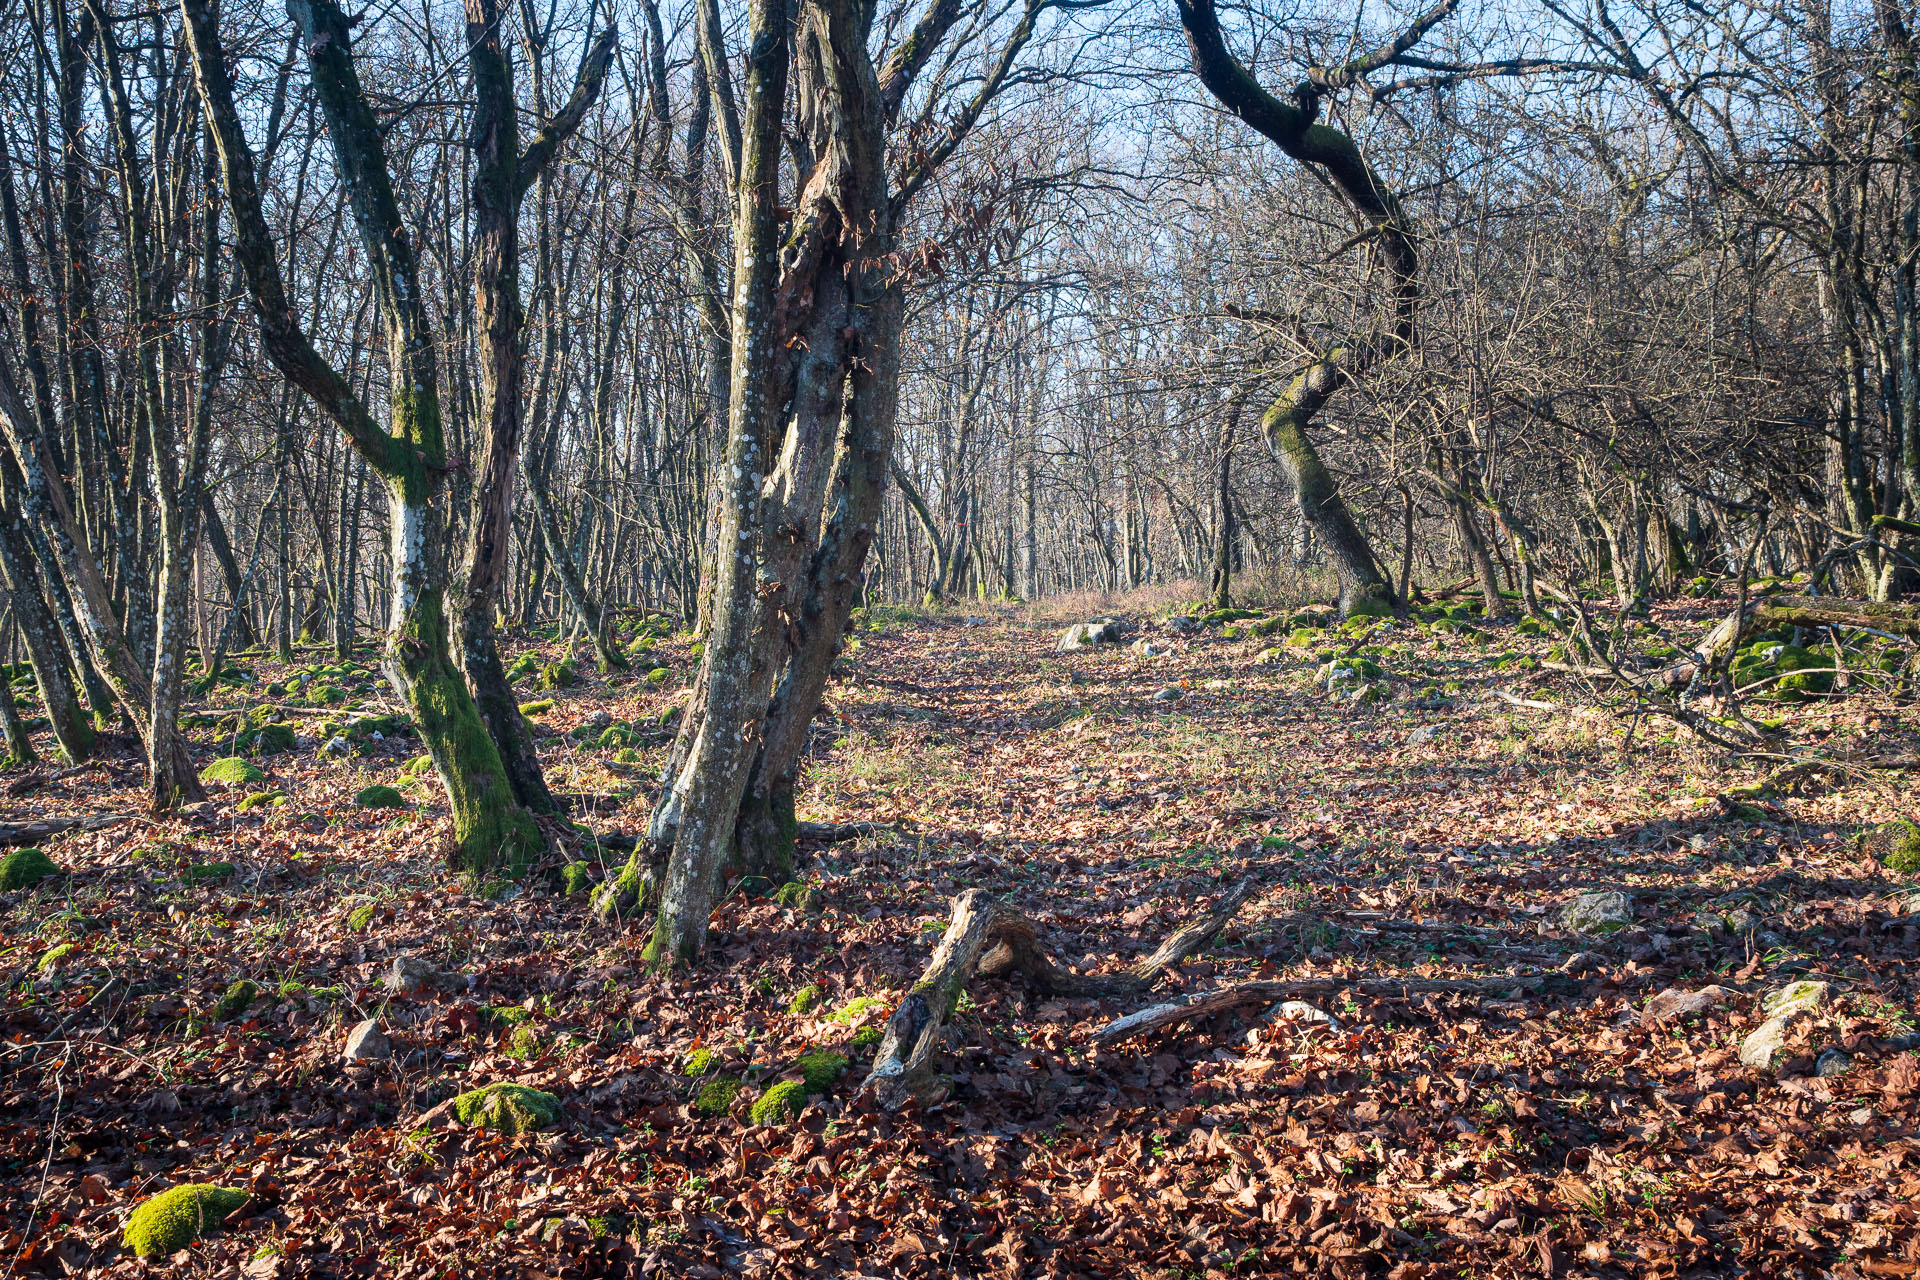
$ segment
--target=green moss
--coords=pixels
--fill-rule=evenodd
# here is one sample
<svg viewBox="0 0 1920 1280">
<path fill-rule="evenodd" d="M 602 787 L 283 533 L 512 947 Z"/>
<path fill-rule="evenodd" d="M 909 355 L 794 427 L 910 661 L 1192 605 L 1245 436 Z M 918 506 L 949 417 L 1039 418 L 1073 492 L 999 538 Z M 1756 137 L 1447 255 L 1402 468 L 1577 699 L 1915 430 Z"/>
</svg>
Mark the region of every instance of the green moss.
<svg viewBox="0 0 1920 1280">
<path fill-rule="evenodd" d="M 508 1055 L 524 1060 L 532 1060 L 539 1057 L 544 1041 L 537 1028 L 529 1023 L 523 1023 L 514 1028 L 509 1038 Z"/>
<path fill-rule="evenodd" d="M 453 1108 L 456 1119 L 476 1127 L 495 1130 L 507 1134 L 519 1134 L 551 1126 L 560 1116 L 560 1103 L 556 1096 L 526 1086 L 503 1082 L 489 1085 L 463 1093 L 455 1098 Z"/>
<path fill-rule="evenodd" d="M 541 689 L 556 689 L 574 686 L 578 680 L 578 673 L 573 663 L 569 660 L 545 664 L 541 669 L 538 684 Z"/>
<path fill-rule="evenodd" d="M 247 1192 L 204 1183 L 194 1183 L 177 1186 L 148 1199 L 135 1208 L 126 1225 L 123 1240 L 128 1249 L 138 1257 L 164 1257 L 179 1251 L 214 1227 L 249 1200 Z"/>
<path fill-rule="evenodd" d="M 358 933 L 366 931 L 372 922 L 376 912 L 374 904 L 363 904 L 349 913 L 346 922 L 346 926 L 349 932 Z"/>
<path fill-rule="evenodd" d="M 884 1039 L 884 1030 L 876 1025 L 868 1025 L 858 1029 L 852 1038 L 851 1045 L 856 1051 L 867 1052 L 875 1050 Z"/>
<path fill-rule="evenodd" d="M 648 671 L 645 676 L 646 683 L 656 685 L 663 685 L 671 677 L 671 672 L 668 668 L 657 667 Z"/>
<path fill-rule="evenodd" d="M 295 746 L 295 735 L 292 726 L 281 723 L 266 725 L 248 734 L 243 740 L 249 751 L 258 755 L 272 755 L 292 751 Z"/>
<path fill-rule="evenodd" d="M 258 985 L 249 979 L 240 979 L 232 984 L 214 1005 L 211 1012 L 214 1021 L 229 1021 L 251 1006 L 258 994 Z"/>
<path fill-rule="evenodd" d="M 683 1064 L 682 1073 L 687 1076 L 694 1077 L 705 1075 L 710 1071 L 717 1060 L 718 1056 L 712 1049 L 703 1046 L 691 1050 L 687 1055 Z"/>
<path fill-rule="evenodd" d="M 809 1012 L 819 1004 L 822 998 L 822 992 L 818 986 L 810 984 L 801 988 L 794 994 L 789 1003 L 789 1012 L 796 1014 L 804 1014 Z"/>
<path fill-rule="evenodd" d="M 367 809 L 397 809 L 409 807 L 405 797 L 393 787 L 382 784 L 375 784 L 362 789 L 355 797 L 355 802 L 359 807 Z"/>
<path fill-rule="evenodd" d="M 569 862 L 562 868 L 561 877 L 563 892 L 570 897 L 586 891 L 592 887 L 592 877 L 586 862 Z"/>
<path fill-rule="evenodd" d="M 1523 617 L 1516 622 L 1515 629 L 1517 634 L 1534 637 L 1544 637 L 1547 633 L 1547 628 L 1538 620 L 1531 617 Z"/>
<path fill-rule="evenodd" d="M 242 785 L 262 781 L 266 774 L 256 766 L 239 757 L 225 757 L 211 763 L 201 771 L 199 778 L 202 783 L 222 783 L 230 785 Z"/>
<path fill-rule="evenodd" d="M 280 790 L 274 790 L 253 793 L 247 796 L 238 804 L 237 809 L 244 812 L 264 807 L 283 807 L 286 800 L 284 792 Z"/>
<path fill-rule="evenodd" d="M 737 1078 L 726 1076 L 711 1079 L 699 1090 L 694 1102 L 694 1110 L 702 1115 L 713 1117 L 724 1115 L 729 1111 L 740 1090 L 740 1082 Z"/>
<path fill-rule="evenodd" d="M 798 1058 L 794 1065 L 802 1072 L 807 1090 L 812 1093 L 823 1093 L 841 1078 L 849 1063 L 845 1056 L 826 1049 L 810 1051 Z"/>
<path fill-rule="evenodd" d="M 528 1021 L 534 1016 L 532 1011 L 522 1006 L 514 1005 L 505 1006 L 487 1006 L 482 1009 L 483 1014 L 490 1020 L 504 1026 L 517 1026 Z"/>
<path fill-rule="evenodd" d="M 191 865 L 183 871 L 181 877 L 183 881 L 189 884 L 196 884 L 224 880 L 232 877 L 236 870 L 235 864 L 223 861 L 217 862 Z"/>
<path fill-rule="evenodd" d="M 637 764 L 641 762 L 641 757 L 638 751 L 631 747 L 624 747 L 614 753 L 613 762 L 623 764 Z"/>
<path fill-rule="evenodd" d="M 848 1024 L 860 1021 L 875 1012 L 889 1011 L 891 1002 L 883 998 L 870 996 L 859 996 L 845 1004 L 828 1016 L 829 1021 L 844 1024 Z"/>
<path fill-rule="evenodd" d="M 638 734 L 630 726 L 615 724 L 605 729 L 596 741 L 596 745 L 599 749 L 612 750 L 630 745 L 638 740 Z"/>
<path fill-rule="evenodd" d="M 0 890 L 10 891 L 33 887 L 46 878 L 59 874 L 59 869 L 39 848 L 25 847 L 16 850 L 0 859 Z"/>
<path fill-rule="evenodd" d="M 802 881 L 789 881 L 778 888 L 773 895 L 774 902 L 780 906 L 802 911 L 809 910 L 814 904 L 814 888 Z"/>
<path fill-rule="evenodd" d="M 522 654 L 505 672 L 506 679 L 511 682 L 516 681 L 539 672 L 541 664 L 539 659 L 535 654 Z"/>
<path fill-rule="evenodd" d="M 1920 873 L 1920 826 L 1908 820 L 1895 820 L 1883 824 L 1862 835 L 1862 848 L 1873 855 L 1889 870 L 1902 874 Z"/>
<path fill-rule="evenodd" d="M 47 972 L 53 969 L 66 957 L 74 953 L 78 948 L 78 944 L 71 942 L 63 942 L 47 950 L 38 960 L 37 967 L 41 972 Z"/>
<path fill-rule="evenodd" d="M 772 1125 L 796 1119 L 805 1102 L 806 1090 L 804 1085 L 797 1081 L 785 1081 L 773 1085 L 754 1102 L 750 1110 L 750 1120 L 757 1125 Z"/>
<path fill-rule="evenodd" d="M 323 705 L 335 705 L 346 701 L 348 693 L 337 685 L 328 683 L 314 685 L 309 691 L 307 695 L 311 701 Z"/>
<path fill-rule="evenodd" d="M 1228 608 L 1212 610 L 1201 615 L 1199 621 L 1204 626 L 1218 626 L 1237 621 L 1259 617 L 1253 611 L 1241 609 Z"/>
<path fill-rule="evenodd" d="M 1392 616 L 1393 608 L 1390 602 L 1375 596 L 1370 596 L 1355 603 L 1348 617 L 1362 617 L 1383 618 Z"/>
<path fill-rule="evenodd" d="M 401 772 L 407 777 L 419 777 L 431 771 L 433 766 L 432 757 L 428 754 L 422 754 L 409 759 L 402 767 Z"/>
<path fill-rule="evenodd" d="M 541 699 L 527 701 L 519 705 L 520 714 L 531 717 L 541 715 L 551 710 L 555 704 L 553 699 Z"/>
</svg>

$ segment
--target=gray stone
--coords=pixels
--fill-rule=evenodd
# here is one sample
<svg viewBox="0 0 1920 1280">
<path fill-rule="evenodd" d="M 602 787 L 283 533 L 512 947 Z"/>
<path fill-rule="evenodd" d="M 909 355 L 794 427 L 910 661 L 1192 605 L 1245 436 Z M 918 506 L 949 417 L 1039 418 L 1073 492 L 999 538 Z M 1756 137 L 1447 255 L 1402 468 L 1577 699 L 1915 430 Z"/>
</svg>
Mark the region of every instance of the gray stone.
<svg viewBox="0 0 1920 1280">
<path fill-rule="evenodd" d="M 1606 968 L 1606 961 L 1601 955 L 1587 951 L 1579 951 L 1569 956 L 1559 967 L 1560 972 L 1572 977 L 1578 977 L 1588 973 L 1600 971 Z"/>
<path fill-rule="evenodd" d="M 1311 1004 L 1296 1000 L 1288 1000 L 1276 1004 L 1268 1014 L 1269 1019 L 1279 1019 L 1323 1025 L 1331 1029 L 1338 1030 L 1341 1024 L 1334 1016 Z"/>
<path fill-rule="evenodd" d="M 1736 993 L 1725 987 L 1715 984 L 1692 992 L 1670 987 L 1649 998 L 1640 1015 L 1643 1022 L 1653 1024 L 1703 1013 L 1734 998 Z"/>
<path fill-rule="evenodd" d="M 1849 1070 L 1852 1064 L 1851 1056 L 1837 1048 L 1829 1047 L 1818 1056 L 1815 1066 L 1815 1075 L 1822 1078 L 1831 1078 L 1841 1076 Z"/>
<path fill-rule="evenodd" d="M 1429 725 L 1415 729 L 1407 737 L 1407 745 L 1424 745 L 1433 743 L 1437 736 L 1437 727 Z"/>
<path fill-rule="evenodd" d="M 1158 703 L 1164 703 L 1177 702 L 1185 696 L 1183 691 L 1176 687 L 1169 686 L 1161 689 L 1151 696 L 1151 701 Z"/>
<path fill-rule="evenodd" d="M 384 1059 L 390 1056 L 391 1048 L 388 1038 L 382 1031 L 376 1018 L 369 1018 L 353 1027 L 347 1037 L 342 1056 L 348 1061 L 364 1061 Z"/>
<path fill-rule="evenodd" d="M 348 756 L 351 752 L 351 744 L 343 735 L 335 735 L 324 743 L 319 749 L 319 754 L 329 756 Z"/>
<path fill-rule="evenodd" d="M 1584 936 L 1602 936 L 1618 932 L 1632 923 L 1631 903 L 1626 894 L 1616 890 L 1583 893 L 1570 901 L 1562 908 L 1561 921 L 1566 928 Z"/>
<path fill-rule="evenodd" d="M 1062 633 L 1056 646 L 1056 652 L 1076 652 L 1117 643 L 1121 638 L 1119 625 L 1109 620 L 1098 619 L 1070 626 Z"/>
<path fill-rule="evenodd" d="M 1131 651 L 1146 657 L 1157 657 L 1164 656 L 1172 651 L 1166 646 L 1156 643 L 1144 637 L 1133 643 L 1130 647 Z"/>
<path fill-rule="evenodd" d="M 1787 1033 L 1792 1023 L 1804 1014 L 1793 1012 L 1770 1018 L 1748 1035 L 1741 1044 L 1739 1058 L 1743 1065 L 1760 1070 L 1772 1070 L 1779 1059 L 1785 1052 Z"/>
<path fill-rule="evenodd" d="M 1831 1001 L 1831 988 L 1829 983 L 1808 979 L 1794 982 L 1773 991 L 1764 999 L 1763 1010 L 1770 1018 L 1802 1012 L 1812 1012 L 1825 1008 Z"/>
<path fill-rule="evenodd" d="M 1171 634 L 1179 636 L 1189 636 L 1197 633 L 1200 629 L 1200 623 L 1196 618 L 1186 615 L 1176 615 L 1166 619 L 1162 624 L 1163 629 Z"/>
<path fill-rule="evenodd" d="M 444 976 L 431 962 L 415 956 L 402 954 L 394 958 L 385 980 L 387 987 L 398 992 L 410 992 L 440 986 Z"/>
<path fill-rule="evenodd" d="M 1728 931 L 1742 935 L 1752 933 L 1758 926 L 1758 919 L 1748 910 L 1741 908 L 1728 913 L 1723 917 Z"/>
</svg>

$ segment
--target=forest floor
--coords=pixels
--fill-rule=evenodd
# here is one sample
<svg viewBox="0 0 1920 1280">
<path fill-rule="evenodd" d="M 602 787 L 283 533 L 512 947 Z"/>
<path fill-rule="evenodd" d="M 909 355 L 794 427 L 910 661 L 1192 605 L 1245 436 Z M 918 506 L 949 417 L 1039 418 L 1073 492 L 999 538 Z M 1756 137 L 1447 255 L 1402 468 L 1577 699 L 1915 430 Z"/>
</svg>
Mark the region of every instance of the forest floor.
<svg viewBox="0 0 1920 1280">
<path fill-rule="evenodd" d="M 393 708 L 364 667 L 304 672 L 335 706 L 257 692 L 289 670 L 249 659 L 255 683 L 219 686 L 194 748 L 203 762 L 232 750 L 233 713 L 270 701 L 297 730 L 293 751 L 255 760 L 267 774 L 164 822 L 140 817 L 36 840 L 64 873 L 0 897 L 0 1254 L 7 1272 L 283 1276 L 1273 1276 L 1883 1276 L 1920 1272 L 1920 1058 L 1894 1048 L 1914 1029 L 1920 892 L 1856 848 L 1859 829 L 1913 809 L 1897 775 L 1845 773 L 1795 795 L 1728 797 L 1780 761 L 1732 761 L 1656 721 L 1610 715 L 1570 676 L 1524 669 L 1552 643 L 1501 625 L 1393 628 L 1372 637 L 1391 697 L 1360 706 L 1317 685 L 1315 657 L 1256 640 L 1141 632 L 1169 652 L 1055 652 L 1056 632 L 1010 610 L 875 621 L 832 686 L 800 804 L 805 820 L 883 822 L 889 831 L 803 850 L 804 906 L 733 893 L 718 906 L 709 958 L 672 979 L 641 972 L 646 920 L 603 928 L 547 874 L 470 892 L 443 869 L 444 809 L 433 785 L 403 772 L 418 743 L 335 724 Z M 1145 998 L 1034 998 L 1017 983 L 975 979 L 963 1000 L 944 1104 L 888 1113 L 860 1089 L 876 1028 L 925 963 L 959 891 L 981 887 L 1038 921 L 1054 957 L 1086 973 L 1123 969 L 1248 876 L 1259 892 L 1218 939 Z M 584 677 L 534 712 L 551 781 L 599 831 L 639 830 L 691 660 L 684 637 L 654 647 L 665 676 Z M 1248 978 L 1485 979 L 1476 992 L 1406 995 L 1369 985 L 1269 1018 L 1256 1008 L 1146 1038 L 1096 1042 L 1099 1027 L 1144 1005 Z M 1862 679 L 1844 695 L 1777 709 L 1792 743 L 1839 757 L 1915 755 L 1920 728 L 1911 703 Z M 138 814 L 144 770 L 128 745 L 98 764 L 17 771 L 0 782 L 0 822 Z M 142 1262 L 120 1246 L 129 1211 L 159 1190 L 192 1181 L 240 1188 L 252 1199 L 190 1250 Z M 515 1137 L 458 1123 L 437 1105 L 466 1088 L 518 1081 L 559 1097 L 559 1124 Z M 810 1048 L 854 1060 L 789 1122 L 753 1125 L 750 1106 Z M 1770 992 L 1816 981 L 1768 1070 L 1739 1061 Z M 1562 920 L 1570 900 L 1607 889 L 1626 893 L 1632 919 L 1588 937 Z M 377 1016 L 392 1056 L 343 1062 L 348 1028 Z M 444 979 L 402 992 L 382 982 L 404 956 Z M 1662 624 L 1697 635 L 1717 607 L 1662 610 Z M 353 799 L 370 784 L 395 785 L 406 808 L 361 808 Z"/>
</svg>

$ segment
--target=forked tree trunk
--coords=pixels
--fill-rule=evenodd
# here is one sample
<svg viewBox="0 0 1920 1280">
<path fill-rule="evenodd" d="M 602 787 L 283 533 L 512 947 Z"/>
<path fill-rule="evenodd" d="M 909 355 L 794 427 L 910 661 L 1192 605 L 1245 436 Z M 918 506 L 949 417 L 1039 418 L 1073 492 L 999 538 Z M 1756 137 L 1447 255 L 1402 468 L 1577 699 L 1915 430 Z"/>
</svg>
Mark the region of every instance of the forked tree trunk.
<svg viewBox="0 0 1920 1280">
<path fill-rule="evenodd" d="M 407 705 L 446 789 L 454 823 L 454 864 L 476 878 L 501 865 L 517 873 L 543 847 L 538 828 L 512 792 L 501 758 L 449 653 L 443 492 L 446 470 L 435 360 L 410 237 L 401 222 L 377 124 L 360 85 L 351 52 L 350 23 L 331 0 L 293 0 L 289 5 L 308 54 L 310 75 L 373 274 L 390 362 L 390 429 L 376 424 L 344 378 L 316 352 L 294 318 L 261 206 L 253 157 L 241 129 L 214 15 L 205 0 L 183 0 L 198 89 L 217 139 L 237 246 L 266 351 L 277 367 L 335 422 L 388 487 L 391 504 L 392 621 L 384 663 L 387 676 Z"/>
</svg>

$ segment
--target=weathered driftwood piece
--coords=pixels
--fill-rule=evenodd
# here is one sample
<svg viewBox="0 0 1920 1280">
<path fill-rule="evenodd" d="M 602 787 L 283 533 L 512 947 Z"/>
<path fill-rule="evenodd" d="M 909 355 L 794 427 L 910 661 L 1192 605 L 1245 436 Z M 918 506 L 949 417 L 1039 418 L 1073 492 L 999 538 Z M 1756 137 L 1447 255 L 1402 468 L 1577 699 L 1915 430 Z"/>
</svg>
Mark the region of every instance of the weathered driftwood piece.
<svg viewBox="0 0 1920 1280">
<path fill-rule="evenodd" d="M 1479 994 L 1538 988 L 1549 975 L 1526 975 L 1477 980 L 1418 980 L 1318 978 L 1287 981 L 1260 981 L 1244 983 L 1178 1001 L 1159 1004 L 1113 1020 L 1094 1035 L 1097 1042 L 1108 1043 L 1169 1028 L 1246 1007 L 1269 1005 L 1290 1000 L 1350 993 L 1375 998 L 1402 998 L 1430 994 Z"/>
<path fill-rule="evenodd" d="M 890 1018 L 867 1083 L 885 1105 L 896 1106 L 911 1097 L 930 1103 L 944 1096 L 946 1085 L 933 1070 L 947 1022 L 968 979 L 976 973 L 989 977 L 1020 976 L 1034 991 L 1051 995 L 1103 996 L 1142 993 L 1173 967 L 1206 944 L 1239 912 L 1255 891 L 1250 878 L 1239 883 L 1207 915 L 1176 930 L 1150 956 L 1120 975 L 1079 975 L 1058 965 L 1040 948 L 1036 923 L 1000 904 L 982 890 L 970 890 L 955 899 L 950 923 L 926 969 Z"/>
</svg>

